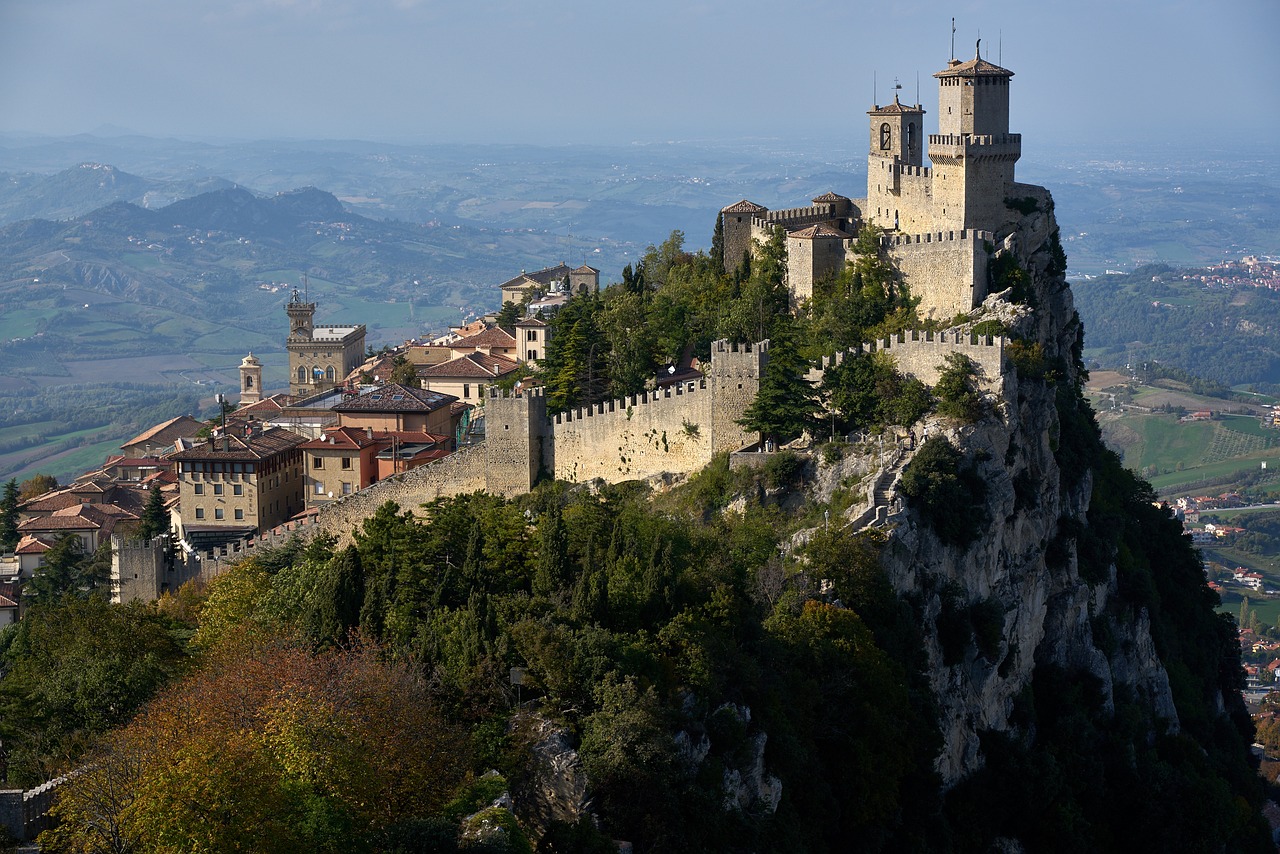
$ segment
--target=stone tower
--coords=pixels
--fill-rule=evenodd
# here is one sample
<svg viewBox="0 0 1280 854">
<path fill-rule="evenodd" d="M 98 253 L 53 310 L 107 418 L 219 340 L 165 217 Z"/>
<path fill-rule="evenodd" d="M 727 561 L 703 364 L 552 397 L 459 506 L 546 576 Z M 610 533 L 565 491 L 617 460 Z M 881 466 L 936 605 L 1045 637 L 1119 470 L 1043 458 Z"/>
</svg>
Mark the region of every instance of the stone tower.
<svg viewBox="0 0 1280 854">
<path fill-rule="evenodd" d="M 309 340 L 312 336 L 314 314 L 316 307 L 316 303 L 303 302 L 299 292 L 295 286 L 286 308 L 290 323 L 289 339 L 295 338 Z"/>
<path fill-rule="evenodd" d="M 546 401 L 543 388 L 537 387 L 514 393 L 491 388 L 485 401 L 485 436 L 484 449 L 487 492 L 508 497 L 526 493 L 531 490 L 541 471 L 554 472 L 554 447 L 546 414 Z"/>
<path fill-rule="evenodd" d="M 737 422 L 756 398 L 768 360 L 769 341 L 735 344 L 725 340 L 718 340 L 712 343 L 711 363 L 707 373 L 707 383 L 712 395 L 711 425 L 712 453 L 735 450 L 759 439 L 759 435 L 746 429 Z"/>
<path fill-rule="evenodd" d="M 744 199 L 739 202 L 722 209 L 721 213 L 723 233 L 725 270 L 731 272 L 738 269 L 746 255 L 751 251 L 752 242 L 752 221 L 754 216 L 767 212 L 767 208 Z"/>
<path fill-rule="evenodd" d="M 973 60 L 966 62 L 951 60 L 948 68 L 933 75 L 939 82 L 939 134 L 930 136 L 928 153 L 933 165 L 933 199 L 937 229 L 975 229 L 993 230 L 999 227 L 1007 216 L 1004 203 L 1009 185 L 1014 182 L 1014 166 L 1021 153 L 1021 135 L 1009 133 L 1009 82 L 1014 73 L 980 58 L 980 40 Z"/>
<path fill-rule="evenodd" d="M 927 185 L 920 180 L 923 176 L 924 144 L 923 123 L 925 112 L 920 105 L 902 105 L 895 92 L 894 102 L 886 106 L 875 105 L 868 113 L 870 133 L 868 171 L 867 218 L 884 228 L 913 232 L 931 229 L 933 225 L 926 196 Z"/>
<path fill-rule="evenodd" d="M 244 406 L 259 402 L 262 397 L 262 363 L 250 352 L 242 361 L 239 368 L 240 376 L 240 405 Z"/>
</svg>

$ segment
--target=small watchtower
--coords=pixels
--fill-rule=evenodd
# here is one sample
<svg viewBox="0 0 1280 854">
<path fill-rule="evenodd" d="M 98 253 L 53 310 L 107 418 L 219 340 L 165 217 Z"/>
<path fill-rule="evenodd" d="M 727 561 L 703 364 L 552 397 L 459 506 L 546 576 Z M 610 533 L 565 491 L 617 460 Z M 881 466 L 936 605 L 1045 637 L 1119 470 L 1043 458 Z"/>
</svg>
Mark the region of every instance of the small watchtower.
<svg viewBox="0 0 1280 854">
<path fill-rule="evenodd" d="M 286 311 L 290 321 L 289 339 L 297 339 L 310 340 L 312 336 L 314 315 L 317 304 L 310 302 L 304 302 L 296 286 L 286 307 Z"/>
</svg>

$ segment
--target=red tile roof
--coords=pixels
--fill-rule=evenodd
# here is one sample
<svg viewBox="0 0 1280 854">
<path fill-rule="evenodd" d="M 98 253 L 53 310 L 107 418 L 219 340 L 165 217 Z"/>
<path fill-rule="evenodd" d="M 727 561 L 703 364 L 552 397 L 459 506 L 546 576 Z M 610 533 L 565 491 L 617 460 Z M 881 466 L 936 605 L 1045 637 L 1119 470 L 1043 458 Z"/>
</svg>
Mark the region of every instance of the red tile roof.
<svg viewBox="0 0 1280 854">
<path fill-rule="evenodd" d="M 883 107 L 877 105 L 867 114 L 872 115 L 895 114 L 923 114 L 925 111 L 918 105 L 905 105 L 901 104 L 895 92 L 894 103 Z"/>
<path fill-rule="evenodd" d="M 173 440 L 180 437 L 186 438 L 194 435 L 203 427 L 203 423 L 188 415 L 182 415 L 154 426 L 121 445 L 122 448 L 151 441 L 159 445 L 165 445 L 172 444 Z"/>
<path fill-rule="evenodd" d="M 394 383 L 389 383 L 344 402 L 332 408 L 336 412 L 431 412 L 457 401 L 457 397 L 437 392 L 409 387 Z"/>
<path fill-rule="evenodd" d="M 274 427 L 248 437 L 228 433 L 172 455 L 172 459 L 180 461 L 201 460 L 254 461 L 267 458 L 292 449 L 306 441 L 304 437 L 284 428 Z"/>
<path fill-rule="evenodd" d="M 934 74 L 934 78 L 955 77 L 975 77 L 980 76 L 1003 77 L 1013 77 L 1013 72 L 991 63 L 977 56 L 972 60 L 952 65 L 947 68 Z"/>
<path fill-rule="evenodd" d="M 489 355 L 481 352 L 473 352 L 440 364 L 420 367 L 417 371 L 418 377 L 428 379 L 495 379 L 518 369 L 519 363 L 506 357 Z"/>
<path fill-rule="evenodd" d="M 752 213 L 765 212 L 767 208 L 744 199 L 739 202 L 722 209 L 722 213 Z"/>
<path fill-rule="evenodd" d="M 817 224 L 797 231 L 788 233 L 786 237 L 801 239 L 849 238 L 850 235 L 826 225 L 821 224 Z"/>
<path fill-rule="evenodd" d="M 479 348 L 484 347 L 516 347 L 515 337 L 500 327 L 494 326 L 479 333 L 459 340 L 450 345 L 451 349 L 463 349 L 469 347 Z"/>
</svg>

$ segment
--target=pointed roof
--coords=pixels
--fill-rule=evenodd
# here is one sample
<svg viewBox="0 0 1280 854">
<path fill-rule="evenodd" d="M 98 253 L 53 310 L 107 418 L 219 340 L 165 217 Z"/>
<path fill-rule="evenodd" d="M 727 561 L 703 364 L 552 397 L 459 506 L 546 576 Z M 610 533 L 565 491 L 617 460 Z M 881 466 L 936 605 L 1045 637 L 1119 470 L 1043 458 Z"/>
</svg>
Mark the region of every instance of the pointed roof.
<svg viewBox="0 0 1280 854">
<path fill-rule="evenodd" d="M 522 328 L 531 327 L 547 327 L 548 325 L 544 320 L 535 316 L 531 316 L 518 321 L 514 326 Z"/>
<path fill-rule="evenodd" d="M 450 345 L 450 348 L 455 350 L 468 348 L 493 347 L 507 348 L 517 346 L 515 337 L 499 326 L 494 326 L 474 335 L 459 340 Z"/>
<path fill-rule="evenodd" d="M 934 78 L 957 77 L 1013 77 L 1013 72 L 982 59 L 980 55 L 980 38 L 975 49 L 975 58 L 967 62 L 952 60 L 947 68 L 934 74 Z"/>
<path fill-rule="evenodd" d="M 924 114 L 925 112 L 920 105 L 905 105 L 901 104 L 897 93 L 895 92 L 893 104 L 882 107 L 877 105 L 867 114 L 872 115 L 901 114 Z M 941 71 L 940 73 L 933 76 L 941 76 Z"/>
<path fill-rule="evenodd" d="M 334 407 L 334 412 L 431 412 L 457 401 L 457 397 L 432 391 L 404 386 L 397 383 L 388 383 L 344 402 Z"/>
<path fill-rule="evenodd" d="M 205 426 L 204 423 L 188 415 L 183 415 L 158 424 L 119 446 L 123 448 L 144 443 L 149 441 L 159 446 L 171 445 L 176 438 L 189 438 L 194 435 Z"/>
<path fill-rule="evenodd" d="M 767 211 L 767 208 L 754 203 L 748 200 L 744 199 L 734 204 L 726 207 L 722 209 L 721 213 L 757 213 Z"/>
<path fill-rule="evenodd" d="M 581 274 L 599 274 L 600 270 L 584 264 L 571 271 L 572 273 Z"/>
<path fill-rule="evenodd" d="M 494 356 L 475 351 L 443 363 L 419 368 L 417 374 L 420 378 L 433 379 L 495 379 L 516 370 L 520 365 L 514 360 L 500 356 Z"/>
<path fill-rule="evenodd" d="M 833 191 L 828 191 L 828 192 L 814 198 L 811 201 L 815 203 L 824 203 L 833 202 L 850 201 L 849 198 L 838 194 Z"/>
<path fill-rule="evenodd" d="M 793 232 L 788 232 L 787 238 L 806 239 L 830 239 L 834 238 L 845 239 L 852 237 L 844 232 L 823 224 L 818 224 Z"/>
</svg>

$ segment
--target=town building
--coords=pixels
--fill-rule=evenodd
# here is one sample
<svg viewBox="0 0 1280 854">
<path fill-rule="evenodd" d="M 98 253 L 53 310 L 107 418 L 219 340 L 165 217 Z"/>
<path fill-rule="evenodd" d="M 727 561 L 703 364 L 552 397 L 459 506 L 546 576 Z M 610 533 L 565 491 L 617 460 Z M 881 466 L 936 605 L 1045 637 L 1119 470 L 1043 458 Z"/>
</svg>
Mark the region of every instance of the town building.
<svg viewBox="0 0 1280 854">
<path fill-rule="evenodd" d="M 326 390 L 340 387 L 347 376 L 365 360 L 365 325 L 318 326 L 314 325 L 315 302 L 304 302 L 296 287 L 286 307 L 291 329 L 285 344 L 289 357 L 290 393 L 300 397 L 307 397 Z"/>
<path fill-rule="evenodd" d="M 396 383 L 388 383 L 346 400 L 333 408 L 340 418 L 340 427 L 369 428 L 375 432 L 390 431 L 426 432 L 435 435 L 453 436 L 465 406 L 455 412 L 454 405 L 459 402 L 457 397 L 427 389 L 413 388 Z"/>
<path fill-rule="evenodd" d="M 307 439 L 287 429 L 275 427 L 260 432 L 249 429 L 247 434 L 225 431 L 192 448 L 176 453 L 172 457 L 178 468 L 181 528 L 178 535 L 190 548 L 199 549 L 215 546 L 285 522 L 305 508 L 303 454 L 299 447 Z"/>
</svg>

